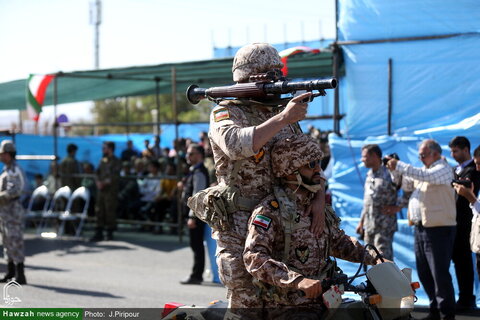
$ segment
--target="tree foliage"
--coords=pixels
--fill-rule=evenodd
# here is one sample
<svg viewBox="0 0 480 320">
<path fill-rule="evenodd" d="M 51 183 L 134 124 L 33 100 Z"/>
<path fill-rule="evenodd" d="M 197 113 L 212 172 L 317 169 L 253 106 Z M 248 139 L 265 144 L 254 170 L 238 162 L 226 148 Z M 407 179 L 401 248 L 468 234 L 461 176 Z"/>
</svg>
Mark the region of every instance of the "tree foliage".
<svg viewBox="0 0 480 320">
<path fill-rule="evenodd" d="M 96 101 L 92 110 L 95 122 L 98 124 L 107 124 L 98 127 L 95 134 L 122 133 L 126 132 L 128 122 L 129 124 L 129 132 L 147 133 L 152 131 L 152 123 L 157 122 L 156 112 L 157 108 L 157 95 L 149 95 L 151 96 L 109 99 L 101 101 Z M 210 110 L 212 105 L 209 101 L 204 101 L 193 107 L 185 98 L 183 94 L 176 95 L 178 121 L 183 123 L 188 122 L 208 122 Z M 159 123 L 175 123 L 174 111 L 172 107 L 172 94 L 162 94 L 158 96 L 160 113 L 159 118 Z M 123 126 L 114 126 L 109 124 L 126 124 Z M 145 125 L 135 125 L 141 123 L 148 123 Z"/>
</svg>

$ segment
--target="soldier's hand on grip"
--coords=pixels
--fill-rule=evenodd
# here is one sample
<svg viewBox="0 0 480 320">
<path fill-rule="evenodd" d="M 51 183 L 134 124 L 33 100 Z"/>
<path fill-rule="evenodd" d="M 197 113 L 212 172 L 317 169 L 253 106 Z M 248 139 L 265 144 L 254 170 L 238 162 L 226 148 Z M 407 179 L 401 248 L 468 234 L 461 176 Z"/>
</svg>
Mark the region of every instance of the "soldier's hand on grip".
<svg viewBox="0 0 480 320">
<path fill-rule="evenodd" d="M 308 106 L 308 102 L 307 102 L 312 94 L 310 91 L 306 93 L 302 94 L 295 97 L 290 100 L 285 108 L 282 113 L 286 121 L 291 124 L 304 119 L 306 115 Z"/>
<path fill-rule="evenodd" d="M 322 292 L 322 290 L 321 281 L 307 278 L 304 278 L 298 282 L 297 285 L 297 289 L 298 289 L 304 292 L 306 297 L 309 298 L 315 298 L 319 296 Z"/>
</svg>

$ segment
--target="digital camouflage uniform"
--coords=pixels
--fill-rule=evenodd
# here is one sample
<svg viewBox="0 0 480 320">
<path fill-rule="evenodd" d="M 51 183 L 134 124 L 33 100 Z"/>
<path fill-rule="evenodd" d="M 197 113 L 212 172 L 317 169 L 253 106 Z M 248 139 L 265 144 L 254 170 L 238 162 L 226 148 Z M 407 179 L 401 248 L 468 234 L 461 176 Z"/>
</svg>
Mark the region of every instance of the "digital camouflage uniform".
<svg viewBox="0 0 480 320">
<path fill-rule="evenodd" d="M 394 234 L 397 229 L 397 219 L 396 215 L 389 215 L 381 213 L 384 206 L 396 205 L 397 197 L 397 187 L 392 181 L 390 174 L 387 168 L 382 165 L 375 173 L 371 169 L 368 171 L 364 187 L 364 200 L 363 209 L 361 214 L 361 218 L 365 232 L 364 237 L 365 243 L 372 244 L 379 250 L 386 259 L 393 260 L 393 249 L 392 247 Z"/>
<path fill-rule="evenodd" d="M 24 262 L 24 245 L 22 225 L 22 221 L 24 209 L 19 200 L 21 194 L 24 186 L 24 179 L 21 170 L 14 160 L 9 166 L 5 165 L 0 176 L 0 231 L 2 235 L 2 239 L 4 250 L 4 255 L 8 262 L 12 262 L 16 265 Z"/>
<path fill-rule="evenodd" d="M 258 107 L 265 105 L 245 104 L 237 100 L 223 102 L 211 112 L 209 136 L 214 157 L 217 179 L 219 184 L 227 185 L 232 177 L 232 172 L 235 162 L 242 161 L 237 177 L 233 177 L 235 180 L 234 184 L 239 190 L 239 195 L 251 205 L 232 213 L 233 223 L 231 230 L 227 231 L 214 231 L 213 237 L 217 240 L 217 261 L 220 278 L 228 290 L 227 294 L 230 308 L 258 307 L 258 300 L 256 296 L 251 277 L 245 269 L 242 256 L 247 229 L 247 223 L 253 209 L 258 202 L 272 191 L 273 181 L 269 149 L 279 136 L 285 133 L 298 132 L 298 127 L 291 125 L 284 128 L 255 155 L 253 151 L 253 140 L 254 126 L 259 125 L 269 119 L 281 110 L 276 109 L 266 112 L 259 111 Z"/>
<path fill-rule="evenodd" d="M 97 170 L 97 179 L 107 184 L 102 189 L 97 191 L 96 207 L 97 221 L 97 228 L 107 228 L 107 230 L 113 230 L 116 226 L 116 220 L 117 198 L 121 167 L 121 160 L 114 155 L 111 157 L 102 157 Z"/>
<path fill-rule="evenodd" d="M 244 259 L 247 270 L 257 279 L 261 281 L 264 292 L 262 296 L 270 316 L 277 310 L 285 312 L 277 307 L 308 307 L 312 310 L 322 310 L 322 296 L 312 299 L 299 295 L 294 283 L 296 279 L 303 276 L 313 279 L 322 279 L 326 277 L 326 272 L 332 264 L 327 262 L 328 257 L 332 256 L 353 262 L 360 262 L 365 249 L 356 238 L 349 237 L 339 226 L 340 219 L 336 216 L 331 207 L 326 207 L 326 228 L 318 238 L 310 231 L 311 223 L 311 218 L 307 215 L 306 210 L 314 196 L 313 192 L 306 195 L 295 193 L 291 189 L 276 187 L 275 193 L 268 196 L 255 208 L 249 221 L 249 228 L 245 246 Z M 365 264 L 374 264 L 374 258 L 367 252 Z M 290 237 L 286 236 L 287 226 L 290 230 Z"/>
</svg>

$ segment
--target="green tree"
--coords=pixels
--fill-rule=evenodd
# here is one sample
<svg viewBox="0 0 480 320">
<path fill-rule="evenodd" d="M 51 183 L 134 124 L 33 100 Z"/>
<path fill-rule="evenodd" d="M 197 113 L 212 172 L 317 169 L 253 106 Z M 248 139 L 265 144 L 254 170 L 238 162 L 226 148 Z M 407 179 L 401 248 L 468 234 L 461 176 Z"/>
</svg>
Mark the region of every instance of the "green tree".
<svg viewBox="0 0 480 320">
<path fill-rule="evenodd" d="M 152 123 L 157 121 L 156 117 L 152 110 L 157 110 L 157 98 L 155 94 L 150 96 L 123 98 L 118 98 L 96 101 L 92 110 L 96 124 L 126 124 L 122 126 L 104 125 L 97 127 L 96 134 L 121 133 L 126 133 L 127 123 L 130 123 L 129 132 L 147 133 L 152 131 Z M 208 101 L 203 101 L 194 107 L 185 99 L 184 95 L 180 93 L 176 95 L 178 122 L 208 122 L 212 103 Z M 159 94 L 160 115 L 159 117 L 160 123 L 175 123 L 174 112 L 172 106 L 172 94 Z M 135 125 L 133 124 L 148 123 L 145 125 Z"/>
</svg>

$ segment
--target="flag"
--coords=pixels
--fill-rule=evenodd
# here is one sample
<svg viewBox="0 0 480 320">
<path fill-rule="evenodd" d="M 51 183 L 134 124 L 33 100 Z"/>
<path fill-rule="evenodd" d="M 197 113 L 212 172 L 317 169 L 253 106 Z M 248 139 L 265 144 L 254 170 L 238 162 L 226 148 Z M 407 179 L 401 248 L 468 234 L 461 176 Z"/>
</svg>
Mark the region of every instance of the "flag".
<svg viewBox="0 0 480 320">
<path fill-rule="evenodd" d="M 298 46 L 290 48 L 281 51 L 279 54 L 281 58 L 281 60 L 284 65 L 283 69 L 282 67 L 282 72 L 284 76 L 287 76 L 288 72 L 287 61 L 289 57 L 295 55 L 299 53 L 303 53 L 307 52 L 312 53 L 318 53 L 321 51 L 318 49 L 313 49 L 308 47 L 302 46 Z"/>
<path fill-rule="evenodd" d="M 26 96 L 27 106 L 27 110 L 29 117 L 35 121 L 39 120 L 41 109 L 43 105 L 49 83 L 52 81 L 55 76 L 53 75 L 33 75 L 31 74 L 27 81 Z"/>
</svg>

